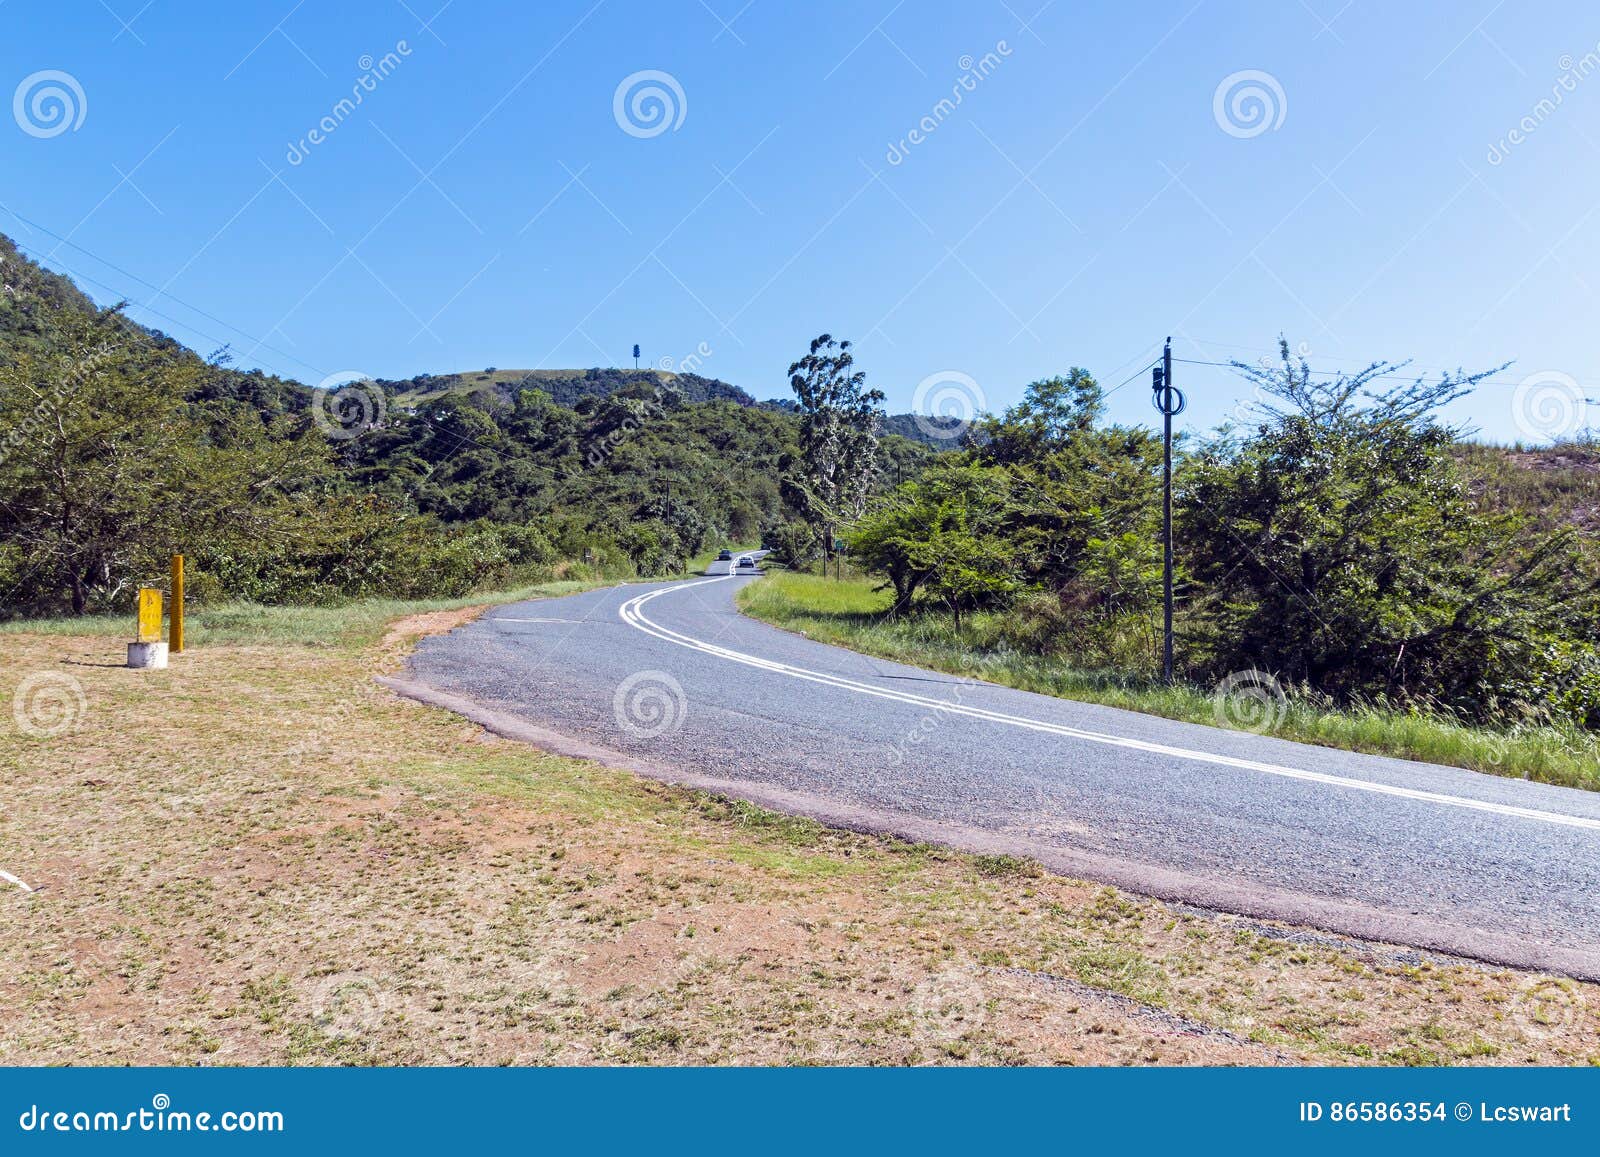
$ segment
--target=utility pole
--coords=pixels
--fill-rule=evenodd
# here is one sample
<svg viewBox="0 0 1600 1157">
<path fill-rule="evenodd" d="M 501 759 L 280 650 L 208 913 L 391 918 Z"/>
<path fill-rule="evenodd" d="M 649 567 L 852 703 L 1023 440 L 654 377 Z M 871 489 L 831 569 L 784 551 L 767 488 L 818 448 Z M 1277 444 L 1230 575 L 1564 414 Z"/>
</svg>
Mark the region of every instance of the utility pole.
<svg viewBox="0 0 1600 1157">
<path fill-rule="evenodd" d="M 1172 380 L 1172 355 L 1169 335 L 1164 346 L 1161 365 L 1152 372 L 1153 403 L 1163 416 L 1163 506 L 1162 513 L 1164 625 L 1163 638 L 1163 681 L 1170 685 L 1174 680 L 1172 497 L 1172 418 L 1186 407 L 1186 400 L 1181 392 L 1174 387 Z"/>
<path fill-rule="evenodd" d="M 673 521 L 672 491 L 670 474 L 664 478 L 665 486 L 666 512 L 665 521 L 673 540 L 676 541 L 676 532 Z"/>
</svg>

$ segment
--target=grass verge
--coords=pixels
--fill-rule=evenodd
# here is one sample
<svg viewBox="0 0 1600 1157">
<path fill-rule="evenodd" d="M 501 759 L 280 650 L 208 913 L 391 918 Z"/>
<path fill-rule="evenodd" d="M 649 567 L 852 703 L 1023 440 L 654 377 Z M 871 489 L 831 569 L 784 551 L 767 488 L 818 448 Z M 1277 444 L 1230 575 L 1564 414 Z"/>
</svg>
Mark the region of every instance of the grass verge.
<svg viewBox="0 0 1600 1157">
<path fill-rule="evenodd" d="M 220 644 L 301 644 L 317 647 L 367 643 L 382 635 L 388 623 L 400 616 L 454 611 L 479 606 L 577 593 L 611 583 L 602 577 L 551 581 L 506 591 L 427 600 L 370 599 L 329 606 L 307 607 L 230 603 L 192 608 L 185 615 L 185 641 L 188 648 Z M 91 636 L 129 637 L 132 623 L 128 614 L 117 614 L 8 621 L 0 624 L 0 635 Z"/>
<path fill-rule="evenodd" d="M 919 614 L 885 619 L 892 597 L 867 578 L 832 579 L 780 570 L 738 592 L 739 607 L 751 616 L 821 641 L 929 669 L 974 676 L 1020 689 L 1202 724 L 1228 726 L 1230 720 L 1207 690 L 1184 684 L 1170 687 L 1146 680 L 1072 668 L 1062 663 L 981 646 L 985 617 L 974 615 L 960 636 L 954 634 L 949 617 Z M 1600 741 L 1578 730 L 1540 727 L 1503 731 L 1467 726 L 1436 716 L 1367 707 L 1334 711 L 1290 696 L 1270 733 L 1280 738 L 1454 766 L 1590 790 L 1600 790 Z"/>
<path fill-rule="evenodd" d="M 0 1064 L 1005 1063 L 1600 1063 L 1600 987 L 1476 966 L 1185 909 L 1049 874 L 1015 857 L 980 857 L 840 831 L 495 739 L 454 715 L 394 697 L 371 679 L 396 664 L 417 634 L 470 618 L 470 608 L 425 604 L 347 607 L 320 635 L 285 612 L 241 609 L 164 672 L 121 669 L 120 640 L 102 634 L 0 633 L 0 867 L 38 890 L 0 885 L 0 943 L 9 964 L 0 1017 Z"/>
</svg>

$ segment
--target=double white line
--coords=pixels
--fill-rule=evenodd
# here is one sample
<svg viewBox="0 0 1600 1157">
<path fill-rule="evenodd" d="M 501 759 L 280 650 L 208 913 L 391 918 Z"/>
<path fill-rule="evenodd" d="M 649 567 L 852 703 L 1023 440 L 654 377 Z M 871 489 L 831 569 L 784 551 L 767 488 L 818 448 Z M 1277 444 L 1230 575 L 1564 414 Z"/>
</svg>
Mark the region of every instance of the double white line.
<svg viewBox="0 0 1600 1157">
<path fill-rule="evenodd" d="M 662 595 L 735 577 L 725 576 L 659 589 L 626 601 L 618 610 L 623 622 L 654 637 L 711 656 L 763 670 L 864 695 L 999 724 L 1099 744 L 1372 793 L 1572 827 L 1600 831 L 1600 818 L 1575 816 L 1356 779 L 1090 731 L 885 688 L 736 651 L 665 628 L 644 616 L 642 607 Z"/>
</svg>

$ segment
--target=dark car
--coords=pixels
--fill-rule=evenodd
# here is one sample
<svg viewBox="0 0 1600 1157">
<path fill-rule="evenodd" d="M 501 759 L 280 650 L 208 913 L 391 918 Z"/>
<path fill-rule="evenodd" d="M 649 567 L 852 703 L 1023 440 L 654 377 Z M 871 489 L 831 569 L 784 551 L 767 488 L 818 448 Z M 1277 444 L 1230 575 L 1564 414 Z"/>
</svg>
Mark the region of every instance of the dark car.
<svg viewBox="0 0 1600 1157">
<path fill-rule="evenodd" d="M 731 560 L 733 556 L 730 550 L 723 550 L 718 553 L 717 560 L 720 561 L 724 561 Z"/>
</svg>

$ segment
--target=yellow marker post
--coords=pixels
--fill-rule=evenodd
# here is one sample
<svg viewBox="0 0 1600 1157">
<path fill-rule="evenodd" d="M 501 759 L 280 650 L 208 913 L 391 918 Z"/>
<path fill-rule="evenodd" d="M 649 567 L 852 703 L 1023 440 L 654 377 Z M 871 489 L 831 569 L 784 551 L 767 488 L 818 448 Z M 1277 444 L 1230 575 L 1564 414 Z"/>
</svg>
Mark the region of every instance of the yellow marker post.
<svg viewBox="0 0 1600 1157">
<path fill-rule="evenodd" d="M 141 588 L 139 592 L 135 641 L 128 644 L 128 667 L 139 669 L 165 669 L 168 664 L 169 645 L 162 640 L 163 593 L 157 588 Z"/>
<path fill-rule="evenodd" d="M 139 595 L 136 642 L 141 643 L 155 643 L 161 641 L 163 596 L 159 589 L 149 588 L 141 588 Z"/>
<path fill-rule="evenodd" d="M 174 654 L 184 651 L 184 556 L 177 554 L 171 557 L 171 600 L 169 616 L 169 651 Z"/>
</svg>

